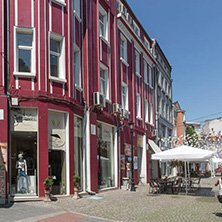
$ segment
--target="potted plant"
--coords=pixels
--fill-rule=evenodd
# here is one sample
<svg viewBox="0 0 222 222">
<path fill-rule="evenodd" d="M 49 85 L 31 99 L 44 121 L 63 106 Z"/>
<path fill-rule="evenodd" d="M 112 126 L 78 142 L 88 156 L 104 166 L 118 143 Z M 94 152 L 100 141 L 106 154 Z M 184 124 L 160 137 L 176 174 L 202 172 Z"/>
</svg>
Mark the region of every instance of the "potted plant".
<svg viewBox="0 0 222 222">
<path fill-rule="evenodd" d="M 49 176 L 48 176 L 43 183 L 45 187 L 45 196 L 44 201 L 49 202 L 47 201 L 51 201 L 50 193 L 51 189 L 51 188 L 54 183 L 53 179 Z"/>
<path fill-rule="evenodd" d="M 81 181 L 81 176 L 77 175 L 75 175 L 73 176 L 74 188 L 74 194 L 73 198 L 75 199 L 79 199 L 80 197 L 78 193 Z"/>
</svg>

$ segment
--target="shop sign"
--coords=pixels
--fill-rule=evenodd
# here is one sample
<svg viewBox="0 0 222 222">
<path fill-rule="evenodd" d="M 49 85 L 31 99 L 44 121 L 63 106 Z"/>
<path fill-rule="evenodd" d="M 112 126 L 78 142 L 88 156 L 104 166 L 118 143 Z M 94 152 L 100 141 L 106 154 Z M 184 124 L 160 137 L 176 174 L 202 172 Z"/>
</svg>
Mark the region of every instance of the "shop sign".
<svg viewBox="0 0 222 222">
<path fill-rule="evenodd" d="M 12 131 L 30 131 L 34 132 L 38 131 L 37 116 L 37 109 L 27 108 L 23 108 L 19 109 L 13 109 L 12 112 Z"/>
<path fill-rule="evenodd" d="M 139 135 L 137 135 L 137 146 L 143 148 L 143 137 Z"/>
<path fill-rule="evenodd" d="M 124 144 L 125 155 L 127 156 L 131 156 L 131 145 L 129 144 Z"/>
<path fill-rule="evenodd" d="M 121 170 L 125 170 L 125 155 L 121 155 L 120 157 L 121 169 Z"/>
<path fill-rule="evenodd" d="M 56 150 L 65 150 L 66 138 L 66 128 L 65 119 L 66 121 L 65 115 L 64 113 L 54 112 L 49 112 L 48 117 L 48 135 L 49 145 L 49 149 Z"/>
</svg>

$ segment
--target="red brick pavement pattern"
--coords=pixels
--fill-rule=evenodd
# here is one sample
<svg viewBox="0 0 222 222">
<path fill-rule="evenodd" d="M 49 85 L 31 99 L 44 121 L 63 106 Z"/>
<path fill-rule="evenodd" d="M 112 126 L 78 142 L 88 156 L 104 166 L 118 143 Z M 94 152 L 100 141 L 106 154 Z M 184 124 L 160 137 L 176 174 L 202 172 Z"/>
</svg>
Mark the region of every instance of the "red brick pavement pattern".
<svg viewBox="0 0 222 222">
<path fill-rule="evenodd" d="M 87 218 L 87 216 L 79 215 L 80 214 L 68 213 L 64 213 L 59 215 L 58 215 L 51 217 L 50 217 L 46 219 L 38 220 L 40 222 L 53 222 L 51 221 L 56 222 L 75 222 L 85 218 Z"/>
</svg>

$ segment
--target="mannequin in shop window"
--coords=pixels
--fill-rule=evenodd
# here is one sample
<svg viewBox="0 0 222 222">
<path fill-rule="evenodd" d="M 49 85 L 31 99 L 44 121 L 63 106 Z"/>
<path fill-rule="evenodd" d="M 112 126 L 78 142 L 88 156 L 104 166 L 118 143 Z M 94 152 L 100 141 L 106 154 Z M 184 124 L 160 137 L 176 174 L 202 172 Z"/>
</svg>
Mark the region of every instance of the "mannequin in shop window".
<svg viewBox="0 0 222 222">
<path fill-rule="evenodd" d="M 16 163 L 16 169 L 18 169 L 17 184 L 17 192 L 20 193 L 27 193 L 27 166 L 26 161 L 27 160 L 23 159 L 23 155 L 21 152 L 18 156 L 18 161 Z"/>
</svg>

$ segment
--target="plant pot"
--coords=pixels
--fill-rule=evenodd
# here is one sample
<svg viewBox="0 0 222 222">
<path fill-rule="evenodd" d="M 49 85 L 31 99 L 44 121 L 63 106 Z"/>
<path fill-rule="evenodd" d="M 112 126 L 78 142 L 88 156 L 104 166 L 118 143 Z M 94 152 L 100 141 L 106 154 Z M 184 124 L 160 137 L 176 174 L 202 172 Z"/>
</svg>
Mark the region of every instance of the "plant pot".
<svg viewBox="0 0 222 222">
<path fill-rule="evenodd" d="M 50 192 L 50 188 L 45 188 L 45 196 L 44 201 L 46 202 L 50 202 L 51 200 Z"/>
<path fill-rule="evenodd" d="M 74 194 L 73 199 L 80 199 L 80 197 L 78 191 L 79 191 L 78 187 L 74 186 Z"/>
</svg>

